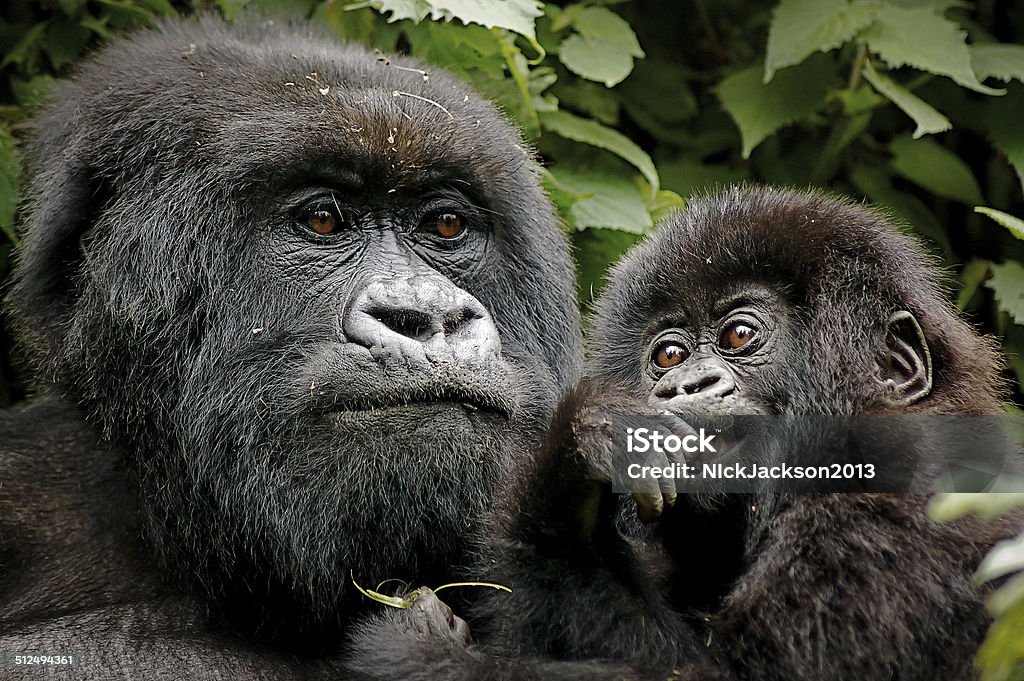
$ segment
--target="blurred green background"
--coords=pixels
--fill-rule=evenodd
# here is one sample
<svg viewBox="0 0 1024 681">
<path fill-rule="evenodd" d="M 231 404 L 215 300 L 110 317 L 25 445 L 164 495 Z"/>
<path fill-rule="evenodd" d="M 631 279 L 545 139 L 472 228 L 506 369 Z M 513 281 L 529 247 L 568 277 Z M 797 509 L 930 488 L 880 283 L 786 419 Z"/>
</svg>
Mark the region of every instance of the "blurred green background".
<svg viewBox="0 0 1024 681">
<path fill-rule="evenodd" d="M 364 42 L 386 52 L 404 52 L 455 71 L 503 108 L 541 153 L 544 182 L 576 247 L 582 308 L 586 313 L 608 265 L 666 213 L 703 189 L 743 180 L 827 188 L 882 205 L 927 242 L 949 271 L 950 296 L 977 327 L 1001 338 L 1018 404 L 1024 371 L 1024 198 L 1024 7 L 1016 0 L 781 0 L 592 0 L 544 3 L 537 0 L 192 0 L 6 0 L 0 8 L 0 286 L 6 280 L 18 247 L 17 218 L 23 177 L 18 148 L 28 132 L 27 123 L 56 80 L 74 74 L 75 63 L 108 39 L 166 16 L 213 12 L 233 21 L 308 17 L 339 37 Z M 979 573 L 979 581 L 1015 575 L 989 601 L 997 620 L 978 659 L 985 681 L 1024 678 L 1024 536 L 996 550 Z M 1024 495 L 951 496 L 938 501 L 935 516 L 950 518 L 969 512 L 992 516 L 1024 501 Z M 0 330 L 0 408 L 23 399 L 29 391 L 7 331 Z"/>
</svg>

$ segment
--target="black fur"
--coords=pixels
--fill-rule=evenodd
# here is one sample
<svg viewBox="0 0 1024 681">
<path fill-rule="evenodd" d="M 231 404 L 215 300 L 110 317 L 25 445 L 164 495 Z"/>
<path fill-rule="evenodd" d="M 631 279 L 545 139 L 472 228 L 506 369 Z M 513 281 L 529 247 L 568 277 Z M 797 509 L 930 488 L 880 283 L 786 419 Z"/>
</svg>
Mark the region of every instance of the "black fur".
<svg viewBox="0 0 1024 681">
<path fill-rule="evenodd" d="M 638 526 L 635 499 L 618 500 L 611 490 L 612 434 L 633 419 L 695 418 L 718 414 L 837 415 L 1001 415 L 1004 407 L 997 346 L 964 324 L 939 288 L 940 273 L 917 243 L 872 209 L 817 192 L 743 187 L 692 200 L 683 214 L 668 219 L 617 265 L 596 307 L 588 360 L 588 382 L 569 396 L 555 419 L 551 443 L 511 500 L 515 509 L 498 520 L 490 549 L 493 580 L 514 587 L 511 595 L 495 595 L 488 606 L 493 616 L 476 628 L 491 650 L 571 658 L 600 657 L 625 663 L 639 678 L 774 680 L 778 681 L 974 679 L 973 658 L 989 621 L 981 592 L 970 579 L 985 552 L 1020 521 L 935 523 L 925 515 L 926 496 L 906 494 L 683 494 L 635 495 L 640 510 L 661 517 L 647 533 Z M 722 300 L 765 286 L 777 299 L 767 306 L 773 339 L 756 354 L 717 352 L 695 343 L 687 351 L 705 377 L 692 392 L 669 390 L 668 372 L 651 372 L 652 342 L 668 329 L 684 338 L 720 342 L 715 320 L 725 315 Z M 902 311 L 915 317 L 928 348 L 906 345 L 930 371 L 929 380 L 905 380 L 881 359 L 893 348 L 893 314 Z M 949 444 L 926 433 L 918 446 L 926 454 L 937 454 Z M 459 652 L 469 658 L 488 654 L 487 646 Z M 487 678 L 516 678 L 504 671 Z M 745 297 L 744 307 L 764 304 Z M 475 672 L 450 678 L 480 678 Z"/>
<path fill-rule="evenodd" d="M 35 122 L 24 243 L 8 308 L 40 373 L 41 398 L 0 418 L 0 650 L 78 653 L 89 678 L 199 676 L 245 678 L 330 673 L 348 620 L 373 606 L 352 588 L 395 578 L 437 585 L 471 562 L 466 547 L 481 531 L 479 519 L 529 455 L 565 386 L 576 377 L 579 332 L 569 251 L 520 138 L 490 105 L 448 74 L 405 59 L 382 60 L 361 47 L 334 44 L 307 29 L 268 25 L 233 28 L 207 17 L 196 22 L 168 22 L 108 46 L 87 62 Z M 323 208 L 354 224 L 325 241 L 303 224 L 309 194 L 318 192 Z M 469 237 L 457 243 L 437 241 L 425 197 L 470 222 Z M 427 312 L 380 308 L 433 295 L 424 305 L 462 305 L 434 321 Z M 425 338 L 419 326 L 443 323 L 445 332 Z"/>
</svg>

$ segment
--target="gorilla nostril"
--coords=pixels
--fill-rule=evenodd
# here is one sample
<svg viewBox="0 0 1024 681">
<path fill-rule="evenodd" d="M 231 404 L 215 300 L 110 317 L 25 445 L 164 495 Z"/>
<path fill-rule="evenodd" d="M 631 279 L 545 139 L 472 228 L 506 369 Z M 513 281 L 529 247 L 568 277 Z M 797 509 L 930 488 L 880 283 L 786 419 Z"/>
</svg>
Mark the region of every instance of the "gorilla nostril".
<svg viewBox="0 0 1024 681">
<path fill-rule="evenodd" d="M 693 395 L 705 391 L 720 381 L 722 377 L 717 374 L 705 374 L 697 377 L 697 380 L 685 383 L 682 387 L 684 393 L 688 395 Z"/>
<path fill-rule="evenodd" d="M 409 309 L 374 306 L 365 312 L 392 331 L 403 336 L 421 341 L 429 338 L 433 333 L 431 316 L 423 312 Z"/>
<path fill-rule="evenodd" d="M 477 317 L 469 308 L 461 307 L 446 313 L 442 318 L 442 329 L 446 337 L 447 336 L 453 335 L 467 326 Z"/>
</svg>

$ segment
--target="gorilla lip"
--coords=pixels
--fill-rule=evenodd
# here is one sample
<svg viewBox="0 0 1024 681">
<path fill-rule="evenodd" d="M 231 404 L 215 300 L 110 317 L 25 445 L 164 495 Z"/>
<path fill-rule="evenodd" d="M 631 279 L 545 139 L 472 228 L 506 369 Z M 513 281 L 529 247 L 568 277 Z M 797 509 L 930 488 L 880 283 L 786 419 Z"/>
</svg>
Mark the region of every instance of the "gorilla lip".
<svg viewBox="0 0 1024 681">
<path fill-rule="evenodd" d="M 368 411 L 409 407 L 446 404 L 459 405 L 471 412 L 482 411 L 496 413 L 508 418 L 512 417 L 515 410 L 512 401 L 497 395 L 449 387 L 432 391 L 426 390 L 411 391 L 403 393 L 385 393 L 361 396 L 357 398 L 341 395 L 315 409 L 316 413 L 326 414 L 343 412 Z"/>
</svg>

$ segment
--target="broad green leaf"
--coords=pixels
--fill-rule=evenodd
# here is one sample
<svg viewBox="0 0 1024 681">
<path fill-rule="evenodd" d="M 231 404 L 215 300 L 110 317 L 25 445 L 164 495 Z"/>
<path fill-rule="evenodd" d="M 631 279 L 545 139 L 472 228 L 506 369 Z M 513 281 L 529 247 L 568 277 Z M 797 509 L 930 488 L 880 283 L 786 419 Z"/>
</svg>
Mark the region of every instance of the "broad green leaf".
<svg viewBox="0 0 1024 681">
<path fill-rule="evenodd" d="M 34 58 L 42 47 L 44 37 L 48 22 L 43 21 L 36 24 L 25 33 L 13 48 L 9 50 L 4 58 L 0 63 L 0 68 L 11 64 L 24 64 Z"/>
<path fill-rule="evenodd" d="M 659 181 L 656 169 L 649 155 L 631 140 L 618 131 L 591 120 L 585 119 L 564 111 L 540 113 L 542 127 L 567 139 L 587 144 L 610 151 L 631 164 L 639 170 L 650 185 L 652 196 L 659 190 Z"/>
<path fill-rule="evenodd" d="M 573 29 L 578 33 L 590 39 L 599 40 L 614 46 L 637 58 L 643 58 L 645 54 L 641 47 L 633 30 L 626 21 L 617 14 L 605 8 L 599 7 L 585 7 L 578 12 L 573 20 Z"/>
<path fill-rule="evenodd" d="M 949 77 L 960 85 L 985 94 L 996 95 L 1004 92 L 983 85 L 977 78 L 971 66 L 971 57 L 966 41 L 966 32 L 957 24 L 926 8 L 905 8 L 889 3 L 880 6 L 874 24 L 863 34 L 870 49 L 878 54 L 892 69 L 907 65 L 936 74 Z"/>
<path fill-rule="evenodd" d="M 952 249 L 947 231 L 923 201 L 909 192 L 898 190 L 892 186 L 892 178 L 889 170 L 883 167 L 864 165 L 856 165 L 849 173 L 850 180 L 859 191 L 876 204 L 890 210 L 898 219 L 900 228 L 908 226 L 919 236 L 923 236 L 940 248 L 945 253 L 952 253 Z"/>
<path fill-rule="evenodd" d="M 978 213 L 985 215 L 1006 228 L 1018 239 L 1024 239 L 1024 220 L 994 209 L 982 206 L 976 206 L 974 210 Z"/>
<path fill-rule="evenodd" d="M 957 297 L 957 308 L 961 311 L 965 310 L 973 297 L 989 272 L 989 262 L 981 259 L 973 259 L 964 265 L 958 278 L 962 285 Z"/>
<path fill-rule="evenodd" d="M 615 127 L 619 121 L 620 97 L 620 89 L 611 90 L 599 84 L 576 78 L 563 78 L 554 84 L 552 91 L 559 101 L 567 104 L 570 109 L 584 113 L 604 124 Z"/>
<path fill-rule="evenodd" d="M 745 169 L 716 164 L 703 163 L 699 158 L 681 157 L 667 161 L 658 161 L 657 165 L 663 186 L 676 192 L 685 197 L 692 196 L 699 192 L 736 183 L 748 178 Z"/>
<path fill-rule="evenodd" d="M 1001 541 L 994 546 L 985 557 L 979 566 L 974 577 L 980 584 L 1005 575 L 1024 570 L 1024 534 L 1015 538 Z"/>
<path fill-rule="evenodd" d="M 992 624 L 978 653 L 977 662 L 981 670 L 980 681 L 1020 681 L 1024 676 L 1024 638 L 1021 634 L 1024 629 L 1024 597 L 1019 596 L 1024 590 L 1024 576 L 1018 576 L 996 593 L 1002 594 L 1008 592 L 1017 597 L 1011 600 L 1012 605 L 1005 607 L 1002 616 Z"/>
<path fill-rule="evenodd" d="M 671 214 L 681 211 L 685 208 L 685 200 L 680 195 L 673 191 L 667 190 L 659 190 L 652 200 L 646 201 L 646 207 L 651 216 L 652 221 L 656 223 Z"/>
<path fill-rule="evenodd" d="M 931 518 L 940 522 L 946 522 L 960 518 L 969 514 L 974 514 L 984 520 L 995 518 L 1001 516 L 1015 508 L 1024 507 L 1024 493 L 979 494 L 975 493 L 947 493 L 938 495 L 931 500 L 928 507 L 928 513 Z"/>
<path fill-rule="evenodd" d="M 876 71 L 869 60 L 865 67 L 863 74 L 870 84 L 880 93 L 890 100 L 913 120 L 917 126 L 913 134 L 915 140 L 925 135 L 945 131 L 952 127 L 950 121 L 943 115 L 931 106 L 903 87 L 898 85 L 886 76 Z"/>
<path fill-rule="evenodd" d="M 154 13 L 172 17 L 176 12 L 174 8 L 168 0 L 136 0 L 138 4 Z"/>
<path fill-rule="evenodd" d="M 986 102 L 986 127 L 994 145 L 1006 158 L 1015 171 L 1024 190 L 1024 125 L 1021 125 L 1021 113 L 1024 109 L 1024 85 L 1011 85 L 1006 96 Z"/>
<path fill-rule="evenodd" d="M 63 19 L 53 21 L 48 29 L 44 43 L 44 48 L 54 69 L 58 70 L 77 59 L 81 54 L 92 36 L 92 32 L 75 21 Z"/>
<path fill-rule="evenodd" d="M 388 22 L 395 22 L 408 19 L 418 23 L 427 17 L 431 10 L 431 6 L 429 0 L 365 0 L 367 1 L 354 3 L 346 6 L 345 9 L 351 11 L 370 7 L 382 14 L 388 14 Z"/>
<path fill-rule="evenodd" d="M 48 75 L 41 75 L 26 81 L 11 77 L 10 82 L 11 89 L 18 104 L 30 112 L 45 104 L 57 83 L 56 79 Z"/>
<path fill-rule="evenodd" d="M 4 234 L 15 245 L 19 243 L 13 227 L 19 194 L 20 165 L 15 143 L 13 138 L 5 127 L 0 126 L 0 233 Z"/>
<path fill-rule="evenodd" d="M 783 127 L 813 114 L 823 103 L 836 78 L 834 65 L 828 57 L 821 55 L 779 72 L 770 83 L 763 83 L 761 75 L 764 68 L 760 65 L 751 66 L 728 77 L 719 84 L 717 91 L 723 106 L 739 127 L 742 139 L 742 157 L 748 158 L 753 149 L 766 138 Z"/>
<path fill-rule="evenodd" d="M 601 227 L 625 230 L 639 234 L 648 230 L 653 224 L 642 196 L 629 177 L 585 168 L 573 168 L 564 163 L 550 169 L 550 173 L 561 187 L 578 196 L 585 197 L 571 205 L 569 217 L 571 223 L 577 230 L 592 227 Z"/>
<path fill-rule="evenodd" d="M 623 106 L 635 122 L 658 139 L 662 139 L 671 134 L 668 129 L 679 127 L 698 113 L 698 104 L 688 82 L 692 75 L 684 68 L 668 61 L 655 58 L 646 58 L 637 64 L 630 76 L 614 91 L 620 93 Z"/>
<path fill-rule="evenodd" d="M 378 24 L 379 16 L 371 7 L 356 11 L 347 11 L 345 6 L 337 2 L 323 2 L 317 6 L 311 18 L 312 23 L 327 26 L 337 35 L 348 40 L 360 40 L 371 45 Z M 217 0 L 219 7 L 228 0 Z"/>
<path fill-rule="evenodd" d="M 234 21 L 240 17 L 251 0 L 214 0 L 214 4 L 220 11 L 223 17 L 229 21 Z M 324 4 L 328 9 L 334 5 L 330 3 Z"/>
<path fill-rule="evenodd" d="M 581 302 L 585 305 L 590 305 L 606 281 L 609 267 L 642 237 L 638 234 L 618 229 L 589 228 L 573 233 L 572 238 L 578 273 L 578 283 Z"/>
<path fill-rule="evenodd" d="M 929 191 L 939 196 L 972 205 L 983 203 L 980 188 L 969 167 L 954 153 L 931 138 L 913 139 L 908 135 L 901 135 L 891 142 L 890 149 L 893 153 L 892 166 L 896 172 Z"/>
<path fill-rule="evenodd" d="M 575 33 L 562 42 L 558 51 L 560 61 L 570 70 L 583 78 L 604 83 L 608 87 L 612 87 L 626 78 L 633 69 L 634 58 L 641 58 L 645 56 L 632 29 L 627 22 L 609 9 L 597 7 L 586 7 L 575 13 L 572 25 Z"/>
<path fill-rule="evenodd" d="M 1024 46 L 1018 45 L 993 43 L 974 45 L 970 47 L 971 62 L 973 70 L 980 80 L 992 77 L 1005 81 L 1016 80 L 1024 82 Z"/>
<path fill-rule="evenodd" d="M 763 81 L 770 82 L 777 70 L 800 63 L 815 51 L 827 52 L 844 44 L 872 22 L 881 2 L 869 0 L 803 0 L 782 0 L 775 9 L 769 30 Z"/>
<path fill-rule="evenodd" d="M 76 16 L 81 9 L 86 5 L 86 0 L 58 0 L 57 3 L 63 13 L 69 17 Z"/>
<path fill-rule="evenodd" d="M 429 15 L 432 20 L 449 21 L 456 19 L 466 24 L 478 24 L 488 28 L 502 28 L 527 37 L 536 47 L 535 19 L 543 14 L 542 3 L 537 0 L 370 0 L 348 6 L 348 9 L 358 9 L 369 6 L 384 14 L 390 14 L 388 21 L 393 22 L 408 18 L 418 23 Z"/>
<path fill-rule="evenodd" d="M 1009 260 L 1002 264 L 991 264 L 992 277 L 986 282 L 986 286 L 993 290 L 1000 309 L 1008 313 L 1013 320 L 1019 324 L 1024 323 L 1024 269 L 1018 261 Z"/>
<path fill-rule="evenodd" d="M 246 7 L 254 11 L 260 12 L 268 16 L 299 16 L 304 18 L 309 16 L 316 7 L 317 0 L 248 0 Z"/>
</svg>

